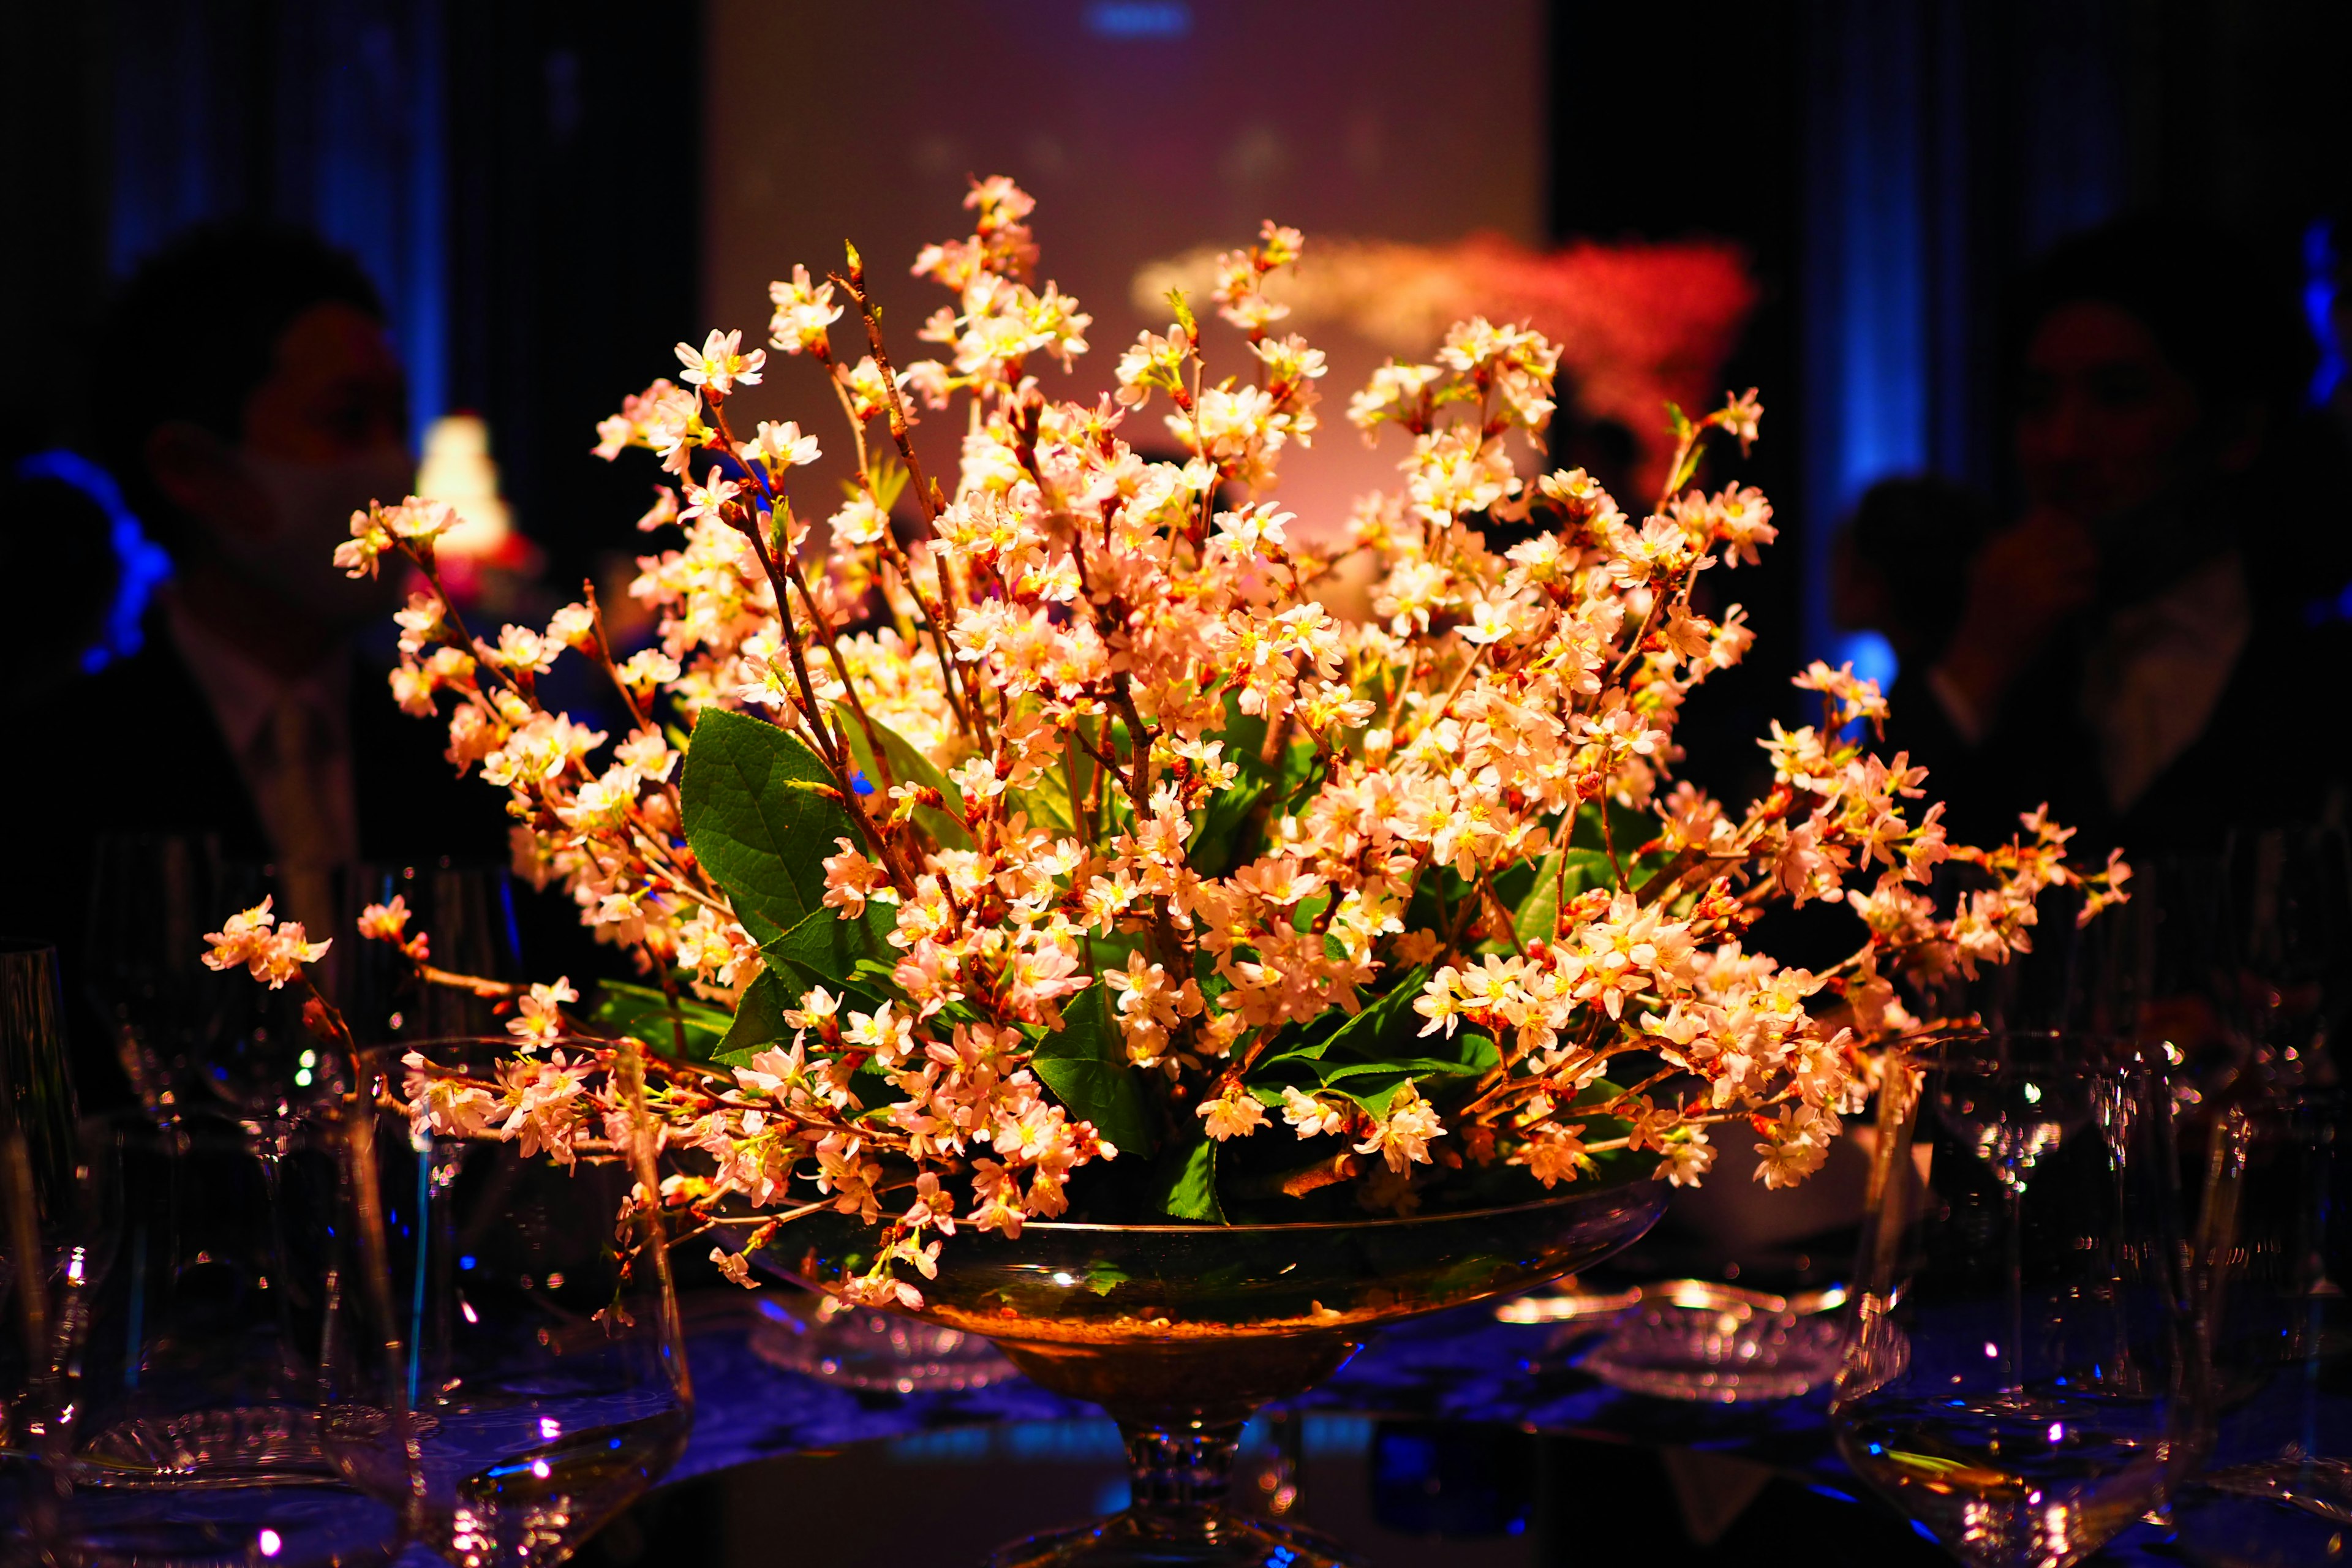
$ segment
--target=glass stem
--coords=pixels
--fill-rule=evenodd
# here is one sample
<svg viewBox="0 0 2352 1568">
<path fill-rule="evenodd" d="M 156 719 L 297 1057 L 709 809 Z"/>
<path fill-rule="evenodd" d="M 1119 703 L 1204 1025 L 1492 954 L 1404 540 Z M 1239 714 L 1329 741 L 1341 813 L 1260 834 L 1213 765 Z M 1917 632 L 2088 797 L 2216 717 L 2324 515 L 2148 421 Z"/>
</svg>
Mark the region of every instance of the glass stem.
<svg viewBox="0 0 2352 1568">
<path fill-rule="evenodd" d="M 1243 1423 L 1192 1426 L 1121 1425 L 1130 1472 L 1130 1516 L 1142 1532 L 1157 1536 L 1191 1536 L 1213 1533 L 1229 1492 Z"/>
<path fill-rule="evenodd" d="M 2002 1184 L 2006 1211 L 2004 1231 L 2006 1274 L 2005 1287 L 2008 1313 L 2004 1348 L 2005 1394 L 2011 1400 L 2021 1397 L 2025 1368 L 2021 1241 L 2022 1205 L 2025 1183 L 2021 1172 Z"/>
</svg>

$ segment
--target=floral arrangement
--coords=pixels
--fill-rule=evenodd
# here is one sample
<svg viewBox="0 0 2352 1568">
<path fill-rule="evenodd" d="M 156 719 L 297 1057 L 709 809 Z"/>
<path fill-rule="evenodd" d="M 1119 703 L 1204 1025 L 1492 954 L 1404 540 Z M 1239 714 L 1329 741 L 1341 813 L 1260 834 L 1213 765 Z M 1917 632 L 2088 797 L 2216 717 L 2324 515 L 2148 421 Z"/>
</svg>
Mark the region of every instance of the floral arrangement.
<svg viewBox="0 0 2352 1568">
<path fill-rule="evenodd" d="M 1032 281 L 1031 198 L 998 178 L 974 184 L 970 236 L 925 249 L 914 267 L 954 295 L 919 333 L 940 356 L 898 366 L 853 247 L 841 272 L 774 283 L 770 350 L 809 362 L 844 416 L 860 474 L 818 549 L 793 474 L 817 448 L 796 423 L 732 426 L 730 400 L 776 366 L 717 331 L 600 428 L 602 457 L 647 447 L 669 478 L 640 527 L 677 537 L 646 558 L 632 592 L 659 613 L 660 645 L 619 657 L 592 593 L 549 625 L 476 635 L 440 589 L 433 543 L 453 514 L 416 500 L 361 512 L 336 559 L 354 574 L 404 557 L 425 584 L 402 612 L 398 703 L 447 725 L 449 761 L 507 794 L 520 867 L 568 889 L 598 935 L 635 953 L 646 986 L 504 985 L 440 973 L 397 900 L 360 921 L 434 980 L 502 998 L 516 1049 L 494 1079 L 469 1079 L 412 1056 L 403 1093 L 420 1121 L 575 1158 L 609 1149 L 610 1074 L 643 1070 L 672 1163 L 658 1198 L 698 1230 L 742 1226 L 715 1255 L 730 1273 L 784 1221 L 830 1208 L 876 1225 L 881 1241 L 853 1300 L 915 1304 L 944 1237 L 1076 1212 L 1098 1220 L 1214 1223 L 1488 1201 L 1640 1173 L 1695 1184 L 1727 1133 L 1753 1139 L 1770 1186 L 1813 1172 L 1869 1085 L 1871 1047 L 1919 1024 L 1899 988 L 2024 950 L 2044 887 L 2081 886 L 2088 910 L 2121 896 L 2124 868 L 2072 868 L 2063 829 L 2036 816 L 2003 847 L 1948 844 L 1917 769 L 1866 748 L 1885 703 L 1870 683 L 1816 663 L 1797 683 L 1822 695 L 1822 723 L 1769 735 L 1773 789 L 1736 813 L 1676 777 L 1675 716 L 1691 690 L 1748 647 L 1740 610 L 1706 611 L 1704 574 L 1755 563 L 1775 529 L 1756 489 L 1693 488 L 1709 442 L 1752 443 L 1761 411 L 1750 393 L 1695 421 L 1674 410 L 1670 482 L 1638 520 L 1580 472 L 1516 473 L 1504 437 L 1544 433 L 1558 350 L 1537 331 L 1475 318 L 1450 330 L 1433 363 L 1388 363 L 1347 407 L 1350 424 L 1401 446 L 1402 491 L 1365 499 L 1334 552 L 1306 544 L 1266 495 L 1284 450 L 1319 436 L 1320 354 L 1280 325 L 1267 277 L 1300 264 L 1301 237 L 1278 226 L 1219 260 L 1213 299 L 1247 355 L 1214 371 L 1190 302 L 1122 353 L 1115 398 L 1055 401 L 1038 374 L 1088 350 L 1077 301 Z M 1859 917 L 1852 956 L 1807 971 L 1742 946 L 1769 905 L 1837 900 Z M 261 907 L 215 932 L 208 962 L 295 984 L 324 947 Z M 569 653 L 602 668 L 629 724 L 618 739 L 542 705 L 536 682 Z M 908 435 L 917 406 L 961 413 L 961 464 L 951 489 L 926 474 Z M 1316 589 L 1349 553 L 1377 563 L 1376 623 L 1340 624 Z M 1189 457 L 1146 462 L 1127 435 L 1163 428 Z M 1977 868 L 1941 910 L 1928 883 L 1946 861 Z M 1497 554 L 1479 528 L 1519 521 L 1532 536 Z M 348 1039 L 331 1005 L 312 996 L 320 1031 Z"/>
</svg>

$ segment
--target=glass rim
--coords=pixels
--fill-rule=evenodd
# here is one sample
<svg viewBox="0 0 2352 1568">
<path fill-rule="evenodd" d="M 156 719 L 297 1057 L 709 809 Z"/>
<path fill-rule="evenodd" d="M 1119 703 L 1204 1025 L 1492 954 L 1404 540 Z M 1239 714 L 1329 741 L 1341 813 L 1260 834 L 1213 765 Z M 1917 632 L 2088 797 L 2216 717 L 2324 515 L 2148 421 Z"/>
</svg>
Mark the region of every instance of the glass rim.
<svg viewBox="0 0 2352 1568">
<path fill-rule="evenodd" d="M 1980 1026 L 1962 1026 L 1928 1031 L 1890 1043 L 1889 1048 L 1927 1064 L 1944 1054 L 2023 1045 L 2046 1050 L 2071 1049 L 2085 1053 L 2078 1058 L 2084 1065 L 2156 1065 L 2160 1043 L 2114 1031 L 2054 1028 L 2012 1028 Z"/>
<path fill-rule="evenodd" d="M 2158 1043 L 2106 1032 L 2062 1030 L 1970 1030 L 1948 1031 L 1890 1045 L 1885 1062 L 1890 1068 L 1899 1060 L 1926 1079 L 2070 1078 L 2136 1086 L 2146 1092 L 2160 1092 L 2171 1072 Z"/>
<path fill-rule="evenodd" d="M 275 1125 L 299 1129 L 313 1117 L 274 1118 L 240 1115 L 233 1105 L 199 1102 L 174 1107 L 170 1117 L 159 1117 L 142 1104 L 120 1105 L 85 1113 L 75 1121 L 78 1134 L 84 1143 L 98 1135 L 119 1136 L 126 1131 L 156 1138 L 203 1137 L 217 1133 L 249 1141 Z M 322 1110 L 337 1103 L 333 1099 L 321 1102 Z"/>
</svg>

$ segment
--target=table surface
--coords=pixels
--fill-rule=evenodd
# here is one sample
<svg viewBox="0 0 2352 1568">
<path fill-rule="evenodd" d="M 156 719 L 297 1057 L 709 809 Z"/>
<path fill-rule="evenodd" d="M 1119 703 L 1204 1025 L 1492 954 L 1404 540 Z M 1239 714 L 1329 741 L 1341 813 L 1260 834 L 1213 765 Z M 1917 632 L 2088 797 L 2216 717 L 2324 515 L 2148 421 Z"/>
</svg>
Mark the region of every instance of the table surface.
<svg viewBox="0 0 2352 1568">
<path fill-rule="evenodd" d="M 1483 1305 L 1388 1330 L 1335 1377 L 1288 1407 L 1297 1472 L 1275 1479 L 1263 1422 L 1247 1440 L 1236 1493 L 1268 1512 L 1257 1482 L 1287 1478 L 1298 1493 L 1286 1515 L 1337 1537 L 1377 1564 L 1465 1568 L 1639 1560 L 1647 1568 L 1802 1561 L 1811 1568 L 1931 1568 L 1952 1561 L 1855 1482 L 1832 1450 L 1822 1390 L 1797 1399 L 1726 1406 L 1667 1401 L 1621 1393 L 1576 1367 L 1556 1328 L 1499 1324 Z M 769 1289 L 694 1297 L 689 1305 L 689 1357 L 698 1400 L 692 1442 L 667 1484 L 608 1529 L 581 1559 L 586 1568 L 781 1563 L 785 1557 L 842 1568 L 975 1563 L 1003 1541 L 1124 1505 L 1125 1482 L 1116 1429 L 1092 1407 L 1064 1399 L 1017 1377 L 974 1391 L 903 1394 L 834 1386 L 768 1363 L 751 1342 L 761 1321 L 802 1309 L 805 1300 Z M 2167 1563 L 2160 1532 L 2137 1525 L 2093 1562 L 2105 1565 Z"/>
</svg>

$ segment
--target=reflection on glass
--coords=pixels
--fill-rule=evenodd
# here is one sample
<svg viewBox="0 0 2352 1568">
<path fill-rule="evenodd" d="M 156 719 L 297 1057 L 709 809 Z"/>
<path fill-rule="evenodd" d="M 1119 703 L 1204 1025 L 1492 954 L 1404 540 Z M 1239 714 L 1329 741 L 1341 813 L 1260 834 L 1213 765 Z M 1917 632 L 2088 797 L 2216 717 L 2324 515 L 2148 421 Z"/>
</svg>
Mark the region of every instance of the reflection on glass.
<svg viewBox="0 0 2352 1568">
<path fill-rule="evenodd" d="M 2194 1247 L 2200 1310 L 2214 1361 L 2217 1432 L 2205 1468 L 2181 1491 L 2173 1511 L 2181 1551 L 2196 1563 L 2281 1568 L 2341 1557 L 2345 1531 L 2352 1525 L 2352 1313 L 2343 1286 L 2352 1258 L 2352 1210 L 2347 1209 L 2346 1097 L 2340 1089 L 2307 1089 L 2271 1096 L 2190 1124 L 2182 1136 L 2197 1173 Z"/>
<path fill-rule="evenodd" d="M 2087 1555 L 2161 1499 L 2168 1478 L 2210 1419 L 2173 1277 L 2175 1187 L 2153 1076 L 2128 1049 L 2078 1037 L 2015 1035 L 1948 1039 L 1889 1074 L 1882 1089 L 1872 1199 L 1832 1418 L 1839 1451 L 1855 1471 L 1969 1563 L 2061 1568 Z"/>
<path fill-rule="evenodd" d="M 34 1558 L 55 1563 L 199 1565 L 264 1561 L 294 1568 L 360 1568 L 390 1560 L 404 1540 L 397 1510 L 351 1487 L 322 1452 L 317 1351 L 333 1278 L 335 1164 L 305 1144 L 257 1152 L 244 1127 L 188 1114 L 164 1126 L 128 1114 L 87 1123 L 78 1181 L 59 1235 L 61 1256 L 47 1302 L 53 1352 L 35 1373 L 20 1443 L 5 1475 L 0 1529 Z"/>
<path fill-rule="evenodd" d="M 224 859 L 214 839 L 190 836 L 110 835 L 96 848 L 82 985 L 112 1035 L 117 1056 L 141 1101 L 159 1119 L 225 1104 L 241 1115 L 284 1119 L 332 1097 L 340 1086 L 337 1063 L 303 1027 L 297 990 L 268 990 L 240 972 L 215 973 L 201 963 L 205 936 L 228 914 L 275 895 L 275 882 L 263 866 Z"/>
<path fill-rule="evenodd" d="M 640 1101 L 635 1131 L 620 1128 L 567 1168 L 515 1142 L 414 1134 L 404 1114 L 380 1110 L 343 1124 L 353 1185 L 372 1189 L 381 1208 L 366 1279 L 341 1296 L 328 1364 L 335 1399 L 328 1432 L 331 1451 L 362 1487 L 399 1499 L 404 1448 L 422 1477 L 415 1506 L 420 1537 L 459 1568 L 558 1563 L 668 1469 L 685 1445 L 693 1408 L 676 1303 L 656 1222 L 624 1203 L 642 1174 L 651 1185 L 652 1151 Z M 495 1077 L 495 1060 L 512 1042 L 435 1042 L 416 1047 L 436 1063 Z M 403 1069 L 390 1052 L 365 1064 L 365 1081 L 385 1074 L 396 1092 Z"/>
</svg>

